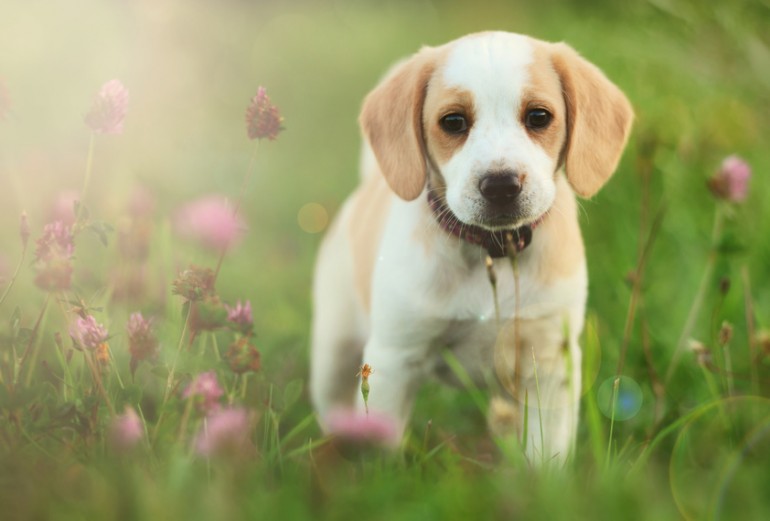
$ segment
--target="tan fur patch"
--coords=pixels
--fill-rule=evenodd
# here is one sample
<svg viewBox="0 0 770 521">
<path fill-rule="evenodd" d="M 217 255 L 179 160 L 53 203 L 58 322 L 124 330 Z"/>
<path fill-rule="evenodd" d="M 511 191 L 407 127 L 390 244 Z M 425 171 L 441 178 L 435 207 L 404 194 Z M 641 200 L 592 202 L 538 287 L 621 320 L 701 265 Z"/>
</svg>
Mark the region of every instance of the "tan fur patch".
<svg viewBox="0 0 770 521">
<path fill-rule="evenodd" d="M 584 262 L 585 255 L 582 237 L 577 218 L 577 205 L 575 197 L 567 182 L 563 176 L 559 175 L 556 181 L 556 194 L 555 201 L 547 217 L 533 232 L 538 241 L 543 241 L 542 248 L 540 252 L 542 256 L 538 263 L 538 278 L 547 285 L 557 279 L 569 277 L 579 269 Z"/>
<path fill-rule="evenodd" d="M 459 114 L 465 116 L 469 129 L 472 125 L 474 117 L 474 98 L 472 93 L 466 90 L 445 86 L 440 78 L 434 77 L 431 81 L 429 90 L 426 97 L 423 112 L 423 123 L 428 150 L 432 158 L 442 165 L 449 161 L 456 151 L 460 149 L 467 139 L 468 133 L 458 134 L 449 134 L 440 127 L 440 119 L 449 114 Z"/>
<path fill-rule="evenodd" d="M 629 135 L 633 117 L 633 110 L 626 96 L 595 66 L 582 58 L 571 48 L 564 44 L 550 44 L 553 67 L 560 77 L 567 111 L 568 135 L 565 152 L 565 170 L 569 181 L 576 193 L 584 197 L 589 197 L 595 194 L 609 178 L 616 168 Z"/>
<path fill-rule="evenodd" d="M 365 310 L 369 312 L 371 301 L 371 285 L 385 221 L 392 201 L 392 192 L 381 175 L 375 174 L 365 179 L 361 185 L 352 196 L 351 216 L 348 225 L 353 265 L 353 274 L 356 292 Z"/>
<path fill-rule="evenodd" d="M 524 90 L 520 110 L 520 120 L 526 129 L 526 116 L 529 111 L 535 109 L 544 109 L 554 116 L 549 126 L 543 129 L 528 129 L 529 136 L 544 149 L 546 153 L 558 163 L 566 137 L 567 127 L 567 117 L 560 79 L 552 65 L 548 48 L 540 42 L 533 42 L 534 48 L 534 59 L 528 67 L 529 81 Z"/>
<path fill-rule="evenodd" d="M 359 119 L 361 127 L 374 152 L 383 175 L 394 193 L 406 200 L 412 200 L 418 197 L 425 186 L 426 174 L 425 149 L 422 122 L 422 112 L 428 83 L 445 51 L 434 48 L 425 48 L 397 66 L 365 99 Z"/>
</svg>

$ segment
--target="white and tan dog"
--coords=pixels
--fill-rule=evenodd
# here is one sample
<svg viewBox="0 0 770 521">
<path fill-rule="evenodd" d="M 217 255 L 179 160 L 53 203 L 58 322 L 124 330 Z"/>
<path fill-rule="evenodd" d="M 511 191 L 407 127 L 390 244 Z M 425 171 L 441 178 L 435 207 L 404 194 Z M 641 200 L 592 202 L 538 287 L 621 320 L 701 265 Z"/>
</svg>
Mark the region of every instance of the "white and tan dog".
<svg viewBox="0 0 770 521">
<path fill-rule="evenodd" d="M 507 391 L 505 402 L 495 397 L 490 408 L 490 423 L 494 432 L 526 435 L 527 455 L 535 460 L 567 457 L 576 435 L 581 370 L 578 339 L 582 329 L 587 291 L 587 271 L 574 193 L 585 198 L 594 195 L 614 172 L 630 132 L 633 113 L 626 96 L 597 69 L 565 44 L 554 44 L 511 33 L 489 32 L 470 35 L 442 46 L 425 48 L 397 65 L 365 99 L 360 119 L 365 139 L 362 184 L 346 202 L 322 245 L 315 272 L 311 394 L 322 425 L 335 408 L 363 407 L 354 376 L 363 360 L 371 366 L 369 409 L 392 416 L 403 433 L 418 385 L 431 373 L 453 379 L 443 354 L 448 349 L 476 382 L 496 382 Z M 494 257 L 501 325 L 495 320 L 495 301 L 484 260 Z M 514 238 L 519 276 L 514 277 L 506 246 Z"/>
</svg>

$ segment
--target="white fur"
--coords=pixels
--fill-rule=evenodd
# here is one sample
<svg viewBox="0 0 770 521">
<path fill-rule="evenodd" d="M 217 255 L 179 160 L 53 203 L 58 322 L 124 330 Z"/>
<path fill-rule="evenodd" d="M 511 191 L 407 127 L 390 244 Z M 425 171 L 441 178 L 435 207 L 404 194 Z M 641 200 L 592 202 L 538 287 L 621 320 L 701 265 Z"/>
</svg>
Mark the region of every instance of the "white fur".
<svg viewBox="0 0 770 521">
<path fill-rule="evenodd" d="M 508 259 L 496 259 L 500 313 L 504 319 L 518 318 L 517 329 L 524 343 L 517 361 L 495 319 L 493 296 L 481 249 L 442 232 L 432 218 L 424 196 L 407 202 L 392 194 L 373 273 L 369 313 L 358 297 L 352 275 L 354 258 L 348 226 L 356 218 L 350 201 L 344 206 L 321 248 L 315 276 L 311 393 L 322 427 L 329 412 L 338 407 L 363 407 L 354 376 L 363 361 L 371 365 L 369 409 L 392 416 L 402 432 L 406 427 L 417 387 L 434 373 L 450 381 L 455 379 L 444 363 L 443 351 L 448 348 L 479 384 L 494 378 L 494 365 L 518 363 L 521 376 L 518 404 L 508 398 L 509 408 L 518 416 L 513 429 L 507 431 L 490 418 L 494 432 L 501 434 L 521 434 L 525 397 L 528 407 L 527 456 L 534 462 L 566 458 L 575 439 L 580 391 L 580 350 L 577 342 L 582 329 L 587 288 L 586 266 L 582 256 L 569 275 L 547 281 L 538 276 L 545 254 L 545 231 L 535 230 L 532 244 L 519 255 L 519 301 L 517 305 L 513 272 Z M 555 160 L 531 139 L 517 116 L 523 91 L 529 80 L 526 67 L 535 59 L 529 38 L 505 33 L 486 33 L 454 41 L 442 69 L 436 72 L 446 84 L 473 92 L 476 114 L 473 129 L 464 145 L 440 169 L 447 185 L 447 204 L 463 222 L 478 223 L 478 210 L 485 204 L 478 190 L 479 177 L 493 168 L 507 168 L 528 174 L 520 199 L 524 215 L 516 225 L 534 221 L 552 207 L 558 190 L 572 194 Z M 380 173 L 375 156 L 367 145 L 362 155 L 363 180 Z M 432 236 L 431 248 L 420 244 L 414 238 L 424 234 L 427 226 Z M 548 219 L 577 219 L 576 215 L 551 214 Z"/>
<path fill-rule="evenodd" d="M 527 68 L 533 61 L 533 49 L 529 38 L 521 35 L 495 32 L 467 37 L 452 49 L 442 75 L 448 86 L 459 87 L 474 93 L 476 112 L 474 130 L 460 152 L 455 155 L 450 162 L 442 166 L 442 172 L 447 182 L 447 203 L 458 218 L 464 222 L 480 225 L 479 212 L 484 203 L 477 189 L 481 176 L 493 169 L 507 169 L 528 174 L 528 180 L 519 198 L 521 206 L 526 213 L 515 225 L 519 226 L 533 222 L 550 208 L 555 196 L 553 174 L 557 165 L 548 155 L 529 138 L 515 110 L 521 103 L 521 94 L 529 79 Z"/>
</svg>

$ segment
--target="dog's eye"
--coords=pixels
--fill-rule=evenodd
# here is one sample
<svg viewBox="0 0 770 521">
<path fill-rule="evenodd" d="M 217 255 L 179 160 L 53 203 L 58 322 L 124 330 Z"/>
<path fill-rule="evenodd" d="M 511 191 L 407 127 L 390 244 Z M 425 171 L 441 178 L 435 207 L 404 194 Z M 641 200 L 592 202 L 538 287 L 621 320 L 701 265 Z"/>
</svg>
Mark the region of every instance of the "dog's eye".
<svg viewBox="0 0 770 521">
<path fill-rule="evenodd" d="M 454 113 L 444 116 L 440 121 L 440 127 L 446 132 L 450 134 L 460 134 L 465 132 L 469 128 L 465 117 L 459 114 Z"/>
<path fill-rule="evenodd" d="M 546 128 L 550 123 L 552 119 L 552 115 L 547 111 L 543 109 L 532 109 L 527 112 L 525 119 L 525 124 L 529 129 L 538 130 Z"/>
</svg>

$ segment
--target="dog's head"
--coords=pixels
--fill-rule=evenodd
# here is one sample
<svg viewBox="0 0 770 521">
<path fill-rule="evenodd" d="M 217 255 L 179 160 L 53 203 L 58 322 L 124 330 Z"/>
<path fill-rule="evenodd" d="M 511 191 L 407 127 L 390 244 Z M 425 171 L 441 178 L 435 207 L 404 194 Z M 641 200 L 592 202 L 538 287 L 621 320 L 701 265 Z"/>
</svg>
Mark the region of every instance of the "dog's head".
<svg viewBox="0 0 770 521">
<path fill-rule="evenodd" d="M 575 193 L 588 198 L 598 191 L 615 170 L 630 131 L 633 113 L 626 96 L 597 69 L 565 44 L 553 44 L 510 33 L 494 32 L 471 35 L 437 48 L 425 48 L 399 65 L 366 97 L 359 122 L 391 189 L 404 200 L 416 199 L 423 191 L 430 177 L 430 188 L 437 190 L 460 221 L 493 230 L 520 226 L 537 220 L 548 211 L 554 201 L 556 174 L 562 166 Z"/>
</svg>

